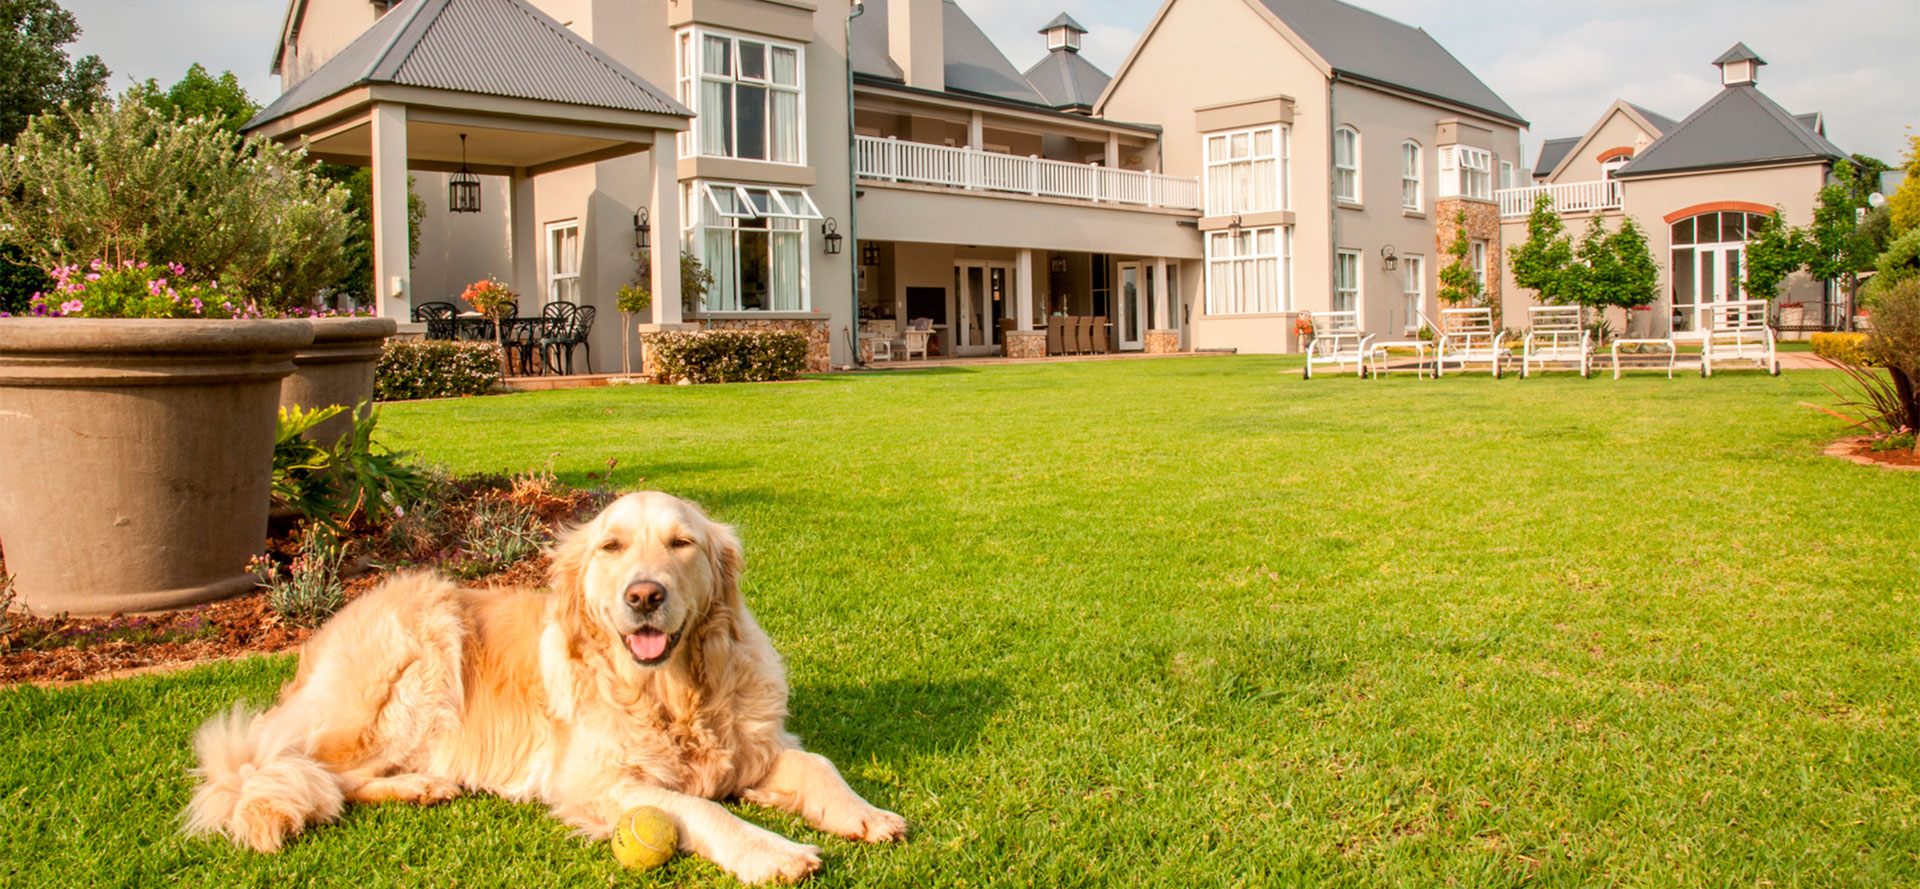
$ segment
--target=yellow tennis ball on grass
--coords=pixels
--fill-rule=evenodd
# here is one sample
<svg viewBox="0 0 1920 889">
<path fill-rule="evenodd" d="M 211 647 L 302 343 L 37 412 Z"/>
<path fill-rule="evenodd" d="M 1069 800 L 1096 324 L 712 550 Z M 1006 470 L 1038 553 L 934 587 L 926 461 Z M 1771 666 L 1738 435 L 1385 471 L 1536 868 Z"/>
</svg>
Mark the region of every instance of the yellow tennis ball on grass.
<svg viewBox="0 0 1920 889">
<path fill-rule="evenodd" d="M 671 818 L 661 809 L 650 806 L 641 806 L 629 810 L 622 815 L 612 838 L 612 850 L 619 863 L 626 868 L 644 870 L 664 865 L 677 851 L 677 828 Z"/>
</svg>

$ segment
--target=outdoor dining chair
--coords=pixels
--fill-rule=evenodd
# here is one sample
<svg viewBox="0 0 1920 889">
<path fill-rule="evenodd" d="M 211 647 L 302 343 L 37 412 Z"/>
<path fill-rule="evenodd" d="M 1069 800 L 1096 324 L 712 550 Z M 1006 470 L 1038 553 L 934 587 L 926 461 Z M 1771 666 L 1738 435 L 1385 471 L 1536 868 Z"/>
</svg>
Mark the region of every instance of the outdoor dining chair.
<svg viewBox="0 0 1920 889">
<path fill-rule="evenodd" d="M 578 306 L 571 303 L 552 303 L 547 307 L 570 306 L 571 310 L 560 310 L 568 319 L 548 329 L 540 341 L 540 346 L 545 362 L 551 371 L 570 375 L 574 373 L 572 364 L 573 350 L 576 346 L 584 349 L 586 354 L 586 372 L 591 375 L 591 346 L 588 338 L 597 313 L 596 307 L 590 305 Z"/>
<path fill-rule="evenodd" d="M 427 324 L 426 339 L 450 340 L 455 338 L 458 309 L 453 303 L 436 301 L 421 304 L 414 307 L 411 313 L 412 322 Z"/>
</svg>

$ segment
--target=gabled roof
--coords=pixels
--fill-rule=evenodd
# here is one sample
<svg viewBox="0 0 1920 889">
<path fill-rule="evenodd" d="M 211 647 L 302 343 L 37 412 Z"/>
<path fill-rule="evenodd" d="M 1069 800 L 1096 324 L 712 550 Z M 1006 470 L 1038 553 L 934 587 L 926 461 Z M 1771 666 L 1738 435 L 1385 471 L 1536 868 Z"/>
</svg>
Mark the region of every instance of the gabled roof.
<svg viewBox="0 0 1920 889">
<path fill-rule="evenodd" d="M 1584 156 L 1596 147 L 1593 143 L 1611 119 L 1618 114 L 1644 133 L 1649 142 L 1657 140 L 1678 126 L 1673 120 L 1630 102 L 1617 98 L 1595 121 L 1586 133 L 1579 137 L 1550 140 L 1542 145 L 1542 154 L 1533 175 L 1549 179 L 1557 179 L 1576 158 Z M 1552 166 L 1547 166 L 1549 146 L 1564 141 L 1569 144 L 1558 146 L 1552 157 Z M 1599 149 L 1612 149 L 1613 145 L 1598 145 Z"/>
<path fill-rule="evenodd" d="M 1052 108 L 1089 111 L 1110 80 L 1110 76 L 1076 52 L 1063 48 L 1051 51 L 1024 74 L 1025 78 Z"/>
<path fill-rule="evenodd" d="M 1452 102 L 1524 126 L 1526 121 L 1424 30 L 1336 0 L 1258 0 L 1340 74 Z"/>
<path fill-rule="evenodd" d="M 1564 137 L 1545 140 L 1541 145 L 1539 154 L 1533 169 L 1535 176 L 1546 177 L 1557 168 L 1560 163 L 1583 137 Z"/>
<path fill-rule="evenodd" d="M 1712 64 L 1718 65 L 1743 61 L 1752 61 L 1762 65 L 1768 64 L 1742 42 L 1737 42 L 1734 46 L 1715 59 Z"/>
<path fill-rule="evenodd" d="M 691 111 L 580 36 L 522 0 L 405 0 L 332 58 L 290 88 L 247 123 L 248 130 L 312 106 L 354 88 L 379 83 L 689 117 Z"/>
<path fill-rule="evenodd" d="M 1040 29 L 1037 33 L 1043 33 L 1061 27 L 1065 27 L 1083 34 L 1090 33 L 1067 13 L 1063 12 Z"/>
<path fill-rule="evenodd" d="M 1726 87 L 1615 173 L 1619 178 L 1666 173 L 1800 161 L 1846 158 L 1846 153 L 1796 119 L 1750 84 L 1738 84 Z"/>
<path fill-rule="evenodd" d="M 1650 110 L 1642 106 L 1630 102 L 1625 104 L 1637 113 L 1650 125 L 1655 129 L 1655 136 L 1663 135 L 1678 126 L 1678 121 L 1666 116 Z"/>
<path fill-rule="evenodd" d="M 998 99 L 1029 103 L 1048 108 L 1053 107 L 1021 74 L 965 12 L 952 0 L 944 0 L 942 25 L 945 89 L 950 92 L 967 93 Z M 863 15 L 853 20 L 852 60 L 856 75 L 903 82 L 904 74 L 888 53 L 888 5 L 886 0 L 870 0 Z"/>
</svg>

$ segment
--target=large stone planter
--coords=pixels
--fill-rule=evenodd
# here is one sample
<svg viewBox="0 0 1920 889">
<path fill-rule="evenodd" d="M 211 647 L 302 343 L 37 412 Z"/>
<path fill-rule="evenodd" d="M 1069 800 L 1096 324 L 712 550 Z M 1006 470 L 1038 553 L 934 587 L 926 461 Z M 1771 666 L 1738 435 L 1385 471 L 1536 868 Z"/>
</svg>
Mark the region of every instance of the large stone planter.
<svg viewBox="0 0 1920 889">
<path fill-rule="evenodd" d="M 35 614 L 94 615 L 179 608 L 236 595 L 254 587 L 245 563 L 264 549 L 275 420 L 282 379 L 293 372 L 292 355 L 313 342 L 313 325 L 303 320 L 243 321 L 137 320 L 0 318 L 0 545 L 22 603 Z"/>
<path fill-rule="evenodd" d="M 391 318 L 336 317 L 311 319 L 314 335 L 311 345 L 296 352 L 292 360 L 296 370 L 280 384 L 280 406 L 307 409 L 341 406 L 347 410 L 310 430 L 305 437 L 329 447 L 350 431 L 356 417 L 363 417 L 371 408 L 377 363 L 387 338 L 395 334 L 398 324 Z"/>
</svg>

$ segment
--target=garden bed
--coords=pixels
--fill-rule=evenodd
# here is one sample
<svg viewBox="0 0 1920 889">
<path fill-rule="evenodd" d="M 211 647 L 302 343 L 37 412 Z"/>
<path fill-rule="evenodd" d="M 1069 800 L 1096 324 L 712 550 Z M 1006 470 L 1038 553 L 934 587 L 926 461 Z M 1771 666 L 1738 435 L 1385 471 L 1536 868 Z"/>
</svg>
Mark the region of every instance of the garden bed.
<svg viewBox="0 0 1920 889">
<path fill-rule="evenodd" d="M 1877 440 L 1877 436 L 1858 436 L 1839 440 L 1826 448 L 1825 453 L 1830 456 L 1848 460 L 1859 464 L 1908 471 L 1920 471 L 1920 459 L 1911 448 L 1899 448 L 1875 450 L 1873 446 Z"/>
</svg>

